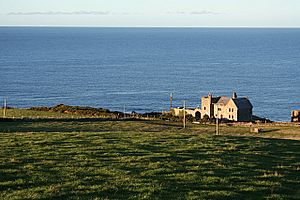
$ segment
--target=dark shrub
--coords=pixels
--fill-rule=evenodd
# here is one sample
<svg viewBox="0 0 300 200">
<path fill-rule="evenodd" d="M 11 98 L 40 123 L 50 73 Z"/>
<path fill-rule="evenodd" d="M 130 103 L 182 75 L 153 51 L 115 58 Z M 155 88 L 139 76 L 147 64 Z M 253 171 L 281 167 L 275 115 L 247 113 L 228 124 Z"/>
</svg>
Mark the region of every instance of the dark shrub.
<svg viewBox="0 0 300 200">
<path fill-rule="evenodd" d="M 206 123 L 210 121 L 210 119 L 208 115 L 204 115 L 202 119 L 201 120 L 202 123 Z"/>
</svg>

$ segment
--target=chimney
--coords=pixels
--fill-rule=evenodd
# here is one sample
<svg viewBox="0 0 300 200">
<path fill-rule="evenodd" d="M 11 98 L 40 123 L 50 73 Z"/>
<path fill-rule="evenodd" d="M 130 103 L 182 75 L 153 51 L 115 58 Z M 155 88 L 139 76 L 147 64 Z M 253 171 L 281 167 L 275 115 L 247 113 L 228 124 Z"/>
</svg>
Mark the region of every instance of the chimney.
<svg viewBox="0 0 300 200">
<path fill-rule="evenodd" d="M 234 90 L 232 97 L 232 99 L 237 99 L 237 94 Z"/>
</svg>

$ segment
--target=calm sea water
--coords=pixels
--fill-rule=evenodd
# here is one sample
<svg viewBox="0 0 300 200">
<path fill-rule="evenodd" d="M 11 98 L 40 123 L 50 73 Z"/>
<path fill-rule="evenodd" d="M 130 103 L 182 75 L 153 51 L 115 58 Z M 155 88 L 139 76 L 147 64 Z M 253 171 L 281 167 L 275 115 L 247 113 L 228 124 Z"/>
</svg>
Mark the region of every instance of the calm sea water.
<svg viewBox="0 0 300 200">
<path fill-rule="evenodd" d="M 200 97 L 210 92 L 216 95 L 230 95 L 234 89 L 241 96 L 248 96 L 254 106 L 254 114 L 275 120 L 289 121 L 291 109 L 300 109 L 300 29 L 212 29 L 201 28 L 197 29 L 123 28 L 11 28 L 0 28 L 0 98 L 7 97 L 10 106 L 24 107 L 39 106 L 50 106 L 62 103 L 72 105 L 82 105 L 108 108 L 112 110 L 122 110 L 125 104 L 127 111 L 145 112 L 167 110 L 169 106 L 169 93 L 174 92 L 174 104 L 179 107 L 183 100 L 187 100 L 190 107 L 197 107 L 200 103 Z"/>
</svg>

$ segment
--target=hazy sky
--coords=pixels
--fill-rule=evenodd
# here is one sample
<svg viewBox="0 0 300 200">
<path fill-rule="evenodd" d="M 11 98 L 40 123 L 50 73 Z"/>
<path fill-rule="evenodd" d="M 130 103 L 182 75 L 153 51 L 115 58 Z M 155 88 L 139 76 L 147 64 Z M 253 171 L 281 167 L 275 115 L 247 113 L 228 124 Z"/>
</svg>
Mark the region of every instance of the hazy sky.
<svg viewBox="0 0 300 200">
<path fill-rule="evenodd" d="M 300 27 L 300 0 L 0 0 L 0 25 L 24 25 L 79 26 L 252 26 L 275 27 Z"/>
</svg>

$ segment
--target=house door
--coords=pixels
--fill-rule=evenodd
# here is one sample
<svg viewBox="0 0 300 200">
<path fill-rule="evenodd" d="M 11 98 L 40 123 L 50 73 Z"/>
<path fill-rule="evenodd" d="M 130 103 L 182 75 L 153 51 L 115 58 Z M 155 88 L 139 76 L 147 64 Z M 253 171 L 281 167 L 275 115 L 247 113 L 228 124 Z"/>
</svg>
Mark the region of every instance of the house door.
<svg viewBox="0 0 300 200">
<path fill-rule="evenodd" d="M 198 121 L 201 119 L 201 114 L 198 110 L 195 114 L 195 118 L 197 122 Z"/>
</svg>

